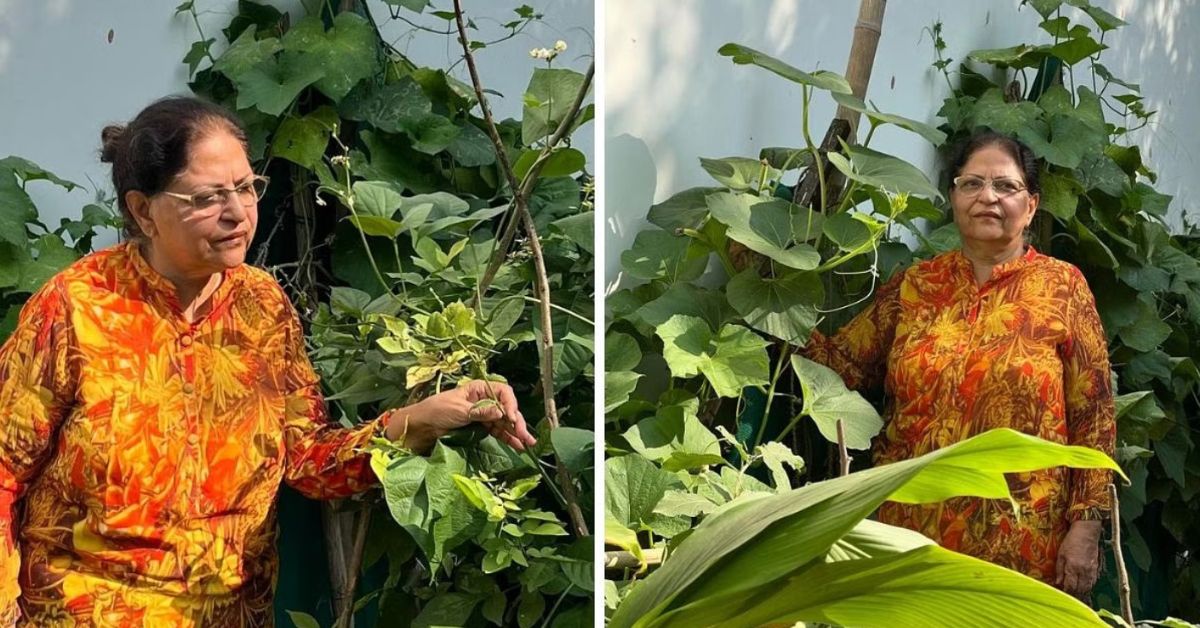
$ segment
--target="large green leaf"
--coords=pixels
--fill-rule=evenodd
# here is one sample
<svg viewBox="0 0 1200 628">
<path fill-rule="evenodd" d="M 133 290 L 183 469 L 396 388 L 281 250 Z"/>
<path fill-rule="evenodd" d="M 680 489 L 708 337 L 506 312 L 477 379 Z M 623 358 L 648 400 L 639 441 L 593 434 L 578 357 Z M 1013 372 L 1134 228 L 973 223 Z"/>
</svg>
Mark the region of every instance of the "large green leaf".
<svg viewBox="0 0 1200 628">
<path fill-rule="evenodd" d="M 1042 189 L 1040 207 L 1048 211 L 1061 221 L 1068 222 L 1074 216 L 1077 208 L 1082 188 L 1072 176 L 1048 172 L 1043 172 L 1040 177 Z"/>
<path fill-rule="evenodd" d="M 379 55 L 376 30 L 364 17 L 352 12 L 342 12 L 337 15 L 331 27 L 327 32 L 322 21 L 317 15 L 310 15 L 291 28 L 281 40 L 282 48 L 303 53 L 305 61 L 320 69 L 323 77 L 315 83 L 315 87 L 335 102 L 340 101 L 359 81 L 374 76 L 379 70 Z"/>
<path fill-rule="evenodd" d="M 805 345 L 819 318 L 818 308 L 824 301 L 824 289 L 819 276 L 811 272 L 791 272 L 776 278 L 762 278 L 755 269 L 747 269 L 730 280 L 726 287 L 727 295 L 730 303 L 751 327 L 792 344 Z"/>
<path fill-rule="evenodd" d="M 1106 626 L 1090 609 L 1062 592 L 1008 569 L 931 544 L 897 555 L 816 564 L 797 573 L 766 594 L 747 598 L 721 626 L 753 628 L 765 624 L 788 624 L 802 621 L 851 626 L 884 626 L 900 628 L 926 628 L 936 626 L 994 626 L 998 628 L 1015 625 Z M 659 625 L 687 626 L 687 615 L 682 613 Z M 697 609 L 690 614 L 694 618 L 706 617 L 707 610 Z"/>
<path fill-rule="evenodd" d="M 213 69 L 237 83 L 252 69 L 270 61 L 281 47 L 278 38 L 256 39 L 256 27 L 252 26 L 243 31 L 214 63 Z"/>
<path fill-rule="evenodd" d="M 689 409 L 677 405 L 664 407 L 654 416 L 642 420 L 624 432 L 623 436 L 633 449 L 650 460 L 660 462 L 665 470 L 676 471 L 723 463 L 717 436 L 710 432 Z"/>
<path fill-rule="evenodd" d="M 695 279 L 702 274 L 705 266 L 705 258 L 691 255 L 692 240 L 687 237 L 674 235 L 668 231 L 656 230 L 642 231 L 637 235 L 631 248 L 621 253 L 621 265 L 631 277 L 648 280 L 661 279 L 671 283 Z"/>
<path fill-rule="evenodd" d="M 630 335 L 619 332 L 609 332 L 605 338 L 605 369 L 613 371 L 630 371 L 636 368 L 642 359 L 642 352 L 636 340 Z"/>
<path fill-rule="evenodd" d="M 26 223 L 37 219 L 37 210 L 32 200 L 17 181 L 12 170 L 0 169 L 0 239 L 13 245 L 17 248 L 23 250 L 28 248 L 28 241 L 26 229 Z"/>
<path fill-rule="evenodd" d="M 714 218 L 728 227 L 728 237 L 788 267 L 799 270 L 813 270 L 820 264 L 820 254 L 808 244 L 789 245 L 794 241 L 803 241 L 805 235 L 819 232 L 819 217 L 810 210 L 779 199 L 762 199 L 746 193 L 719 192 L 706 197 L 709 210 Z"/>
<path fill-rule="evenodd" d="M 333 130 L 339 121 L 336 114 L 331 108 L 323 107 L 310 114 L 299 118 L 290 116 L 281 122 L 272 139 L 271 151 L 273 155 L 286 159 L 307 168 L 312 168 L 321 161 Z"/>
<path fill-rule="evenodd" d="M 17 290 L 32 293 L 41 287 L 45 282 L 79 258 L 79 253 L 66 245 L 60 237 L 51 233 L 42 236 L 32 243 L 33 258 L 23 259 L 21 263 L 21 278 Z"/>
<path fill-rule="evenodd" d="M 556 129 L 568 112 L 570 107 L 584 83 L 584 75 L 573 70 L 553 68 L 539 68 L 534 70 L 523 98 L 524 106 L 521 124 L 522 142 L 528 146 L 547 139 Z"/>
<path fill-rule="evenodd" d="M 627 528 L 638 530 L 645 528 L 645 522 L 653 520 L 655 507 L 668 489 L 679 485 L 679 480 L 637 453 L 605 460 L 605 493 L 606 515 Z"/>
<path fill-rule="evenodd" d="M 701 318 L 712 328 L 720 328 L 734 316 L 734 310 L 730 307 L 725 294 L 720 291 L 707 289 L 687 283 L 676 283 L 659 296 L 643 305 L 630 316 L 632 320 L 641 322 L 652 327 L 658 327 L 677 314 L 691 315 Z"/>
<path fill-rule="evenodd" d="M 821 70 L 810 73 L 802 71 L 780 60 L 748 47 L 738 44 L 728 43 L 717 49 L 720 55 L 730 57 L 734 63 L 743 65 L 748 64 L 756 65 L 794 82 L 835 93 L 851 94 L 852 90 L 845 78 L 833 72 Z"/>
<path fill-rule="evenodd" d="M 803 414 L 812 418 L 825 438 L 831 442 L 837 442 L 837 424 L 839 420 L 843 423 L 847 448 L 860 450 L 869 448 L 873 437 L 882 429 L 883 423 L 876 410 L 856 392 L 848 390 L 840 376 L 829 368 L 799 356 L 791 356 L 791 365 L 803 389 Z"/>
<path fill-rule="evenodd" d="M 716 335 L 703 319 L 692 316 L 674 315 L 655 330 L 664 343 L 663 355 L 674 377 L 688 378 L 703 374 L 720 397 L 738 397 L 744 387 L 764 385 L 768 382 L 769 360 L 766 348 L 767 342 L 744 326 L 725 324 Z"/>
<path fill-rule="evenodd" d="M 1029 471 L 1063 465 L 1078 468 L 1106 468 L 1121 472 L 1115 463 L 1104 454 L 1087 448 L 1056 444 L 1010 430 L 994 430 L 916 458 L 809 485 L 793 491 L 736 504 L 705 519 L 658 570 L 633 589 L 614 614 L 610 626 L 617 627 L 667 625 L 673 610 L 706 608 L 713 613 L 705 622 L 719 624 L 729 608 L 736 608 L 741 601 L 768 592 L 796 570 L 824 556 L 834 544 L 887 498 L 907 503 L 930 503 L 956 496 L 1011 498 L 1004 474 Z M 1060 608 L 1078 608 L 1063 595 Z M 1052 612 L 1040 604 L 1030 610 Z"/>
<path fill-rule="evenodd" d="M 639 381 L 643 376 L 633 371 L 623 370 L 621 371 L 606 371 L 604 387 L 605 399 L 604 409 L 606 414 L 613 412 L 628 400 L 636 388 Z"/>
<path fill-rule="evenodd" d="M 723 189 L 716 187 L 696 187 L 682 191 L 651 207 L 646 220 L 666 230 L 670 231 L 680 228 L 698 229 L 708 215 L 708 207 L 705 196 Z"/>
<path fill-rule="evenodd" d="M 975 104 L 971 112 L 970 122 L 974 126 L 985 126 L 1002 133 L 1017 134 L 1038 124 L 1041 112 L 1037 104 L 1027 101 L 1021 101 L 1017 103 L 1009 103 L 1005 101 L 1002 91 L 998 88 L 991 88 L 984 93 Z"/>
<path fill-rule="evenodd" d="M 344 117 L 353 120 L 366 120 L 380 130 L 390 133 L 398 133 L 406 131 L 409 126 L 417 123 L 432 112 L 432 102 L 424 92 L 419 84 L 409 75 L 396 82 L 379 87 L 357 87 L 341 102 L 339 110 Z"/>
<path fill-rule="evenodd" d="M 23 181 L 27 183 L 32 181 L 45 180 L 68 191 L 81 187 L 78 183 L 64 179 L 45 169 L 30 160 L 16 156 L 10 156 L 0 160 L 0 172 L 11 170 Z"/>
<path fill-rule="evenodd" d="M 946 134 L 928 124 L 898 115 L 885 113 L 869 108 L 863 100 L 851 94 L 845 93 L 834 93 L 833 98 L 840 105 L 864 115 L 871 121 L 872 125 L 892 124 L 915 133 L 919 135 L 935 146 L 939 146 L 946 141 Z"/>
<path fill-rule="evenodd" d="M 742 157 L 710 158 L 701 157 L 700 162 L 703 169 L 718 182 L 733 190 L 744 191 L 759 187 L 759 184 L 763 177 L 764 169 L 769 173 L 772 169 L 758 160 Z"/>
<path fill-rule="evenodd" d="M 234 81 L 238 89 L 237 104 L 238 109 L 256 108 L 260 111 L 271 116 L 278 116 L 288 108 L 304 88 L 322 78 L 324 72 L 321 68 L 310 63 L 298 53 L 284 52 L 277 58 L 270 58 L 243 73 Z"/>
<path fill-rule="evenodd" d="M 849 159 L 839 153 L 828 153 L 828 159 L 848 178 L 863 184 L 884 189 L 893 193 L 908 193 L 933 199 L 941 199 L 941 193 L 928 179 L 922 171 L 902 159 L 864 147 L 856 146 L 846 146 Z"/>
</svg>

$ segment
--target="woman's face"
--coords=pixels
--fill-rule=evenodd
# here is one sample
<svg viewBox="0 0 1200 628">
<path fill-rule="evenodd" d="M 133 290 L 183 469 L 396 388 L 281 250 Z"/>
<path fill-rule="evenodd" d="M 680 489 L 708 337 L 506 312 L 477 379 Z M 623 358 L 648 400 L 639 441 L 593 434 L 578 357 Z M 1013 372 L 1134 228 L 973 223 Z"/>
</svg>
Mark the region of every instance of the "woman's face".
<svg viewBox="0 0 1200 628">
<path fill-rule="evenodd" d="M 959 174 L 959 182 L 950 192 L 955 222 L 965 244 L 1000 246 L 1006 248 L 1022 241 L 1024 231 L 1031 221 L 1038 204 L 1038 195 L 1028 192 L 1020 166 L 1007 152 L 996 146 L 986 146 L 977 150 L 970 156 Z M 998 180 L 1015 182 L 1020 190 L 1012 193 L 998 193 L 991 183 Z M 970 183 L 977 183 L 983 181 L 981 189 L 973 193 Z M 998 187 L 1004 187 L 1003 181 Z"/>
<path fill-rule="evenodd" d="M 149 199 L 149 215 L 152 225 L 143 225 L 143 231 L 149 237 L 156 258 L 163 260 L 180 276 L 203 277 L 240 265 L 244 260 L 257 226 L 257 202 L 252 195 L 208 193 L 222 188 L 228 190 L 249 182 L 254 175 L 242 143 L 223 127 L 215 126 L 192 142 L 185 167 L 167 187 L 166 191 L 208 201 L 196 204 L 165 194 L 157 194 Z"/>
</svg>

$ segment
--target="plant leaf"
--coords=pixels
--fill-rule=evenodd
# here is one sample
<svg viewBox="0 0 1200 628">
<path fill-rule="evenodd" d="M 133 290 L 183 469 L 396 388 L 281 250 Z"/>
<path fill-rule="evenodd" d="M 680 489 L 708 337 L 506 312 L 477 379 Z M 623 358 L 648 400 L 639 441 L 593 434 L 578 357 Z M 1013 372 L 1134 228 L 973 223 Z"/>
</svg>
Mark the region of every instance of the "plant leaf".
<svg viewBox="0 0 1200 628">
<path fill-rule="evenodd" d="M 870 448 L 871 440 L 883 428 L 883 422 L 874 408 L 856 392 L 847 389 L 840 376 L 831 369 L 800 356 L 791 356 L 791 366 L 803 389 L 804 405 L 802 413 L 812 418 L 825 438 L 831 442 L 837 442 L 837 423 L 840 419 L 844 426 L 846 446 L 851 449 L 863 450 Z"/>
<path fill-rule="evenodd" d="M 702 374 L 706 377 L 716 393 L 724 397 L 737 397 L 745 387 L 763 385 L 768 382 L 769 364 L 766 341 L 745 327 L 727 324 L 715 335 L 703 319 L 684 315 L 674 315 L 655 330 L 664 343 L 663 356 L 669 365 L 672 376 L 686 378 Z"/>
<path fill-rule="evenodd" d="M 728 43 L 717 49 L 720 55 L 730 57 L 734 63 L 743 65 L 748 64 L 756 65 L 794 82 L 832 92 L 850 94 L 852 90 L 845 78 L 833 72 L 820 70 L 810 73 L 802 71 L 782 61 L 753 49 L 739 44 Z"/>
</svg>

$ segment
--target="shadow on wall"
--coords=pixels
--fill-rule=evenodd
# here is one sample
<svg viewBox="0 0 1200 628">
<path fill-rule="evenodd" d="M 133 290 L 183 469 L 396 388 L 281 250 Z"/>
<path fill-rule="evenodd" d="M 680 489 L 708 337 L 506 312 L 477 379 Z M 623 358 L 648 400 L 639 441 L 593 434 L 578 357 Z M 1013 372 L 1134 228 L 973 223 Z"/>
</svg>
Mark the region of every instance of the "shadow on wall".
<svg viewBox="0 0 1200 628">
<path fill-rule="evenodd" d="M 651 203 L 690 187 L 706 184 L 709 179 L 699 166 L 698 158 L 757 153 L 760 146 L 802 143 L 799 124 L 772 128 L 770 139 L 755 134 L 771 126 L 763 121 L 795 119 L 799 90 L 785 81 L 769 81 L 760 73 L 734 70 L 732 63 L 717 55 L 717 48 L 726 41 L 740 41 L 774 55 L 789 49 L 807 33 L 825 32 L 845 12 L 852 14 L 856 7 L 821 9 L 818 3 L 787 0 L 732 2 L 725 0 L 696 0 L 683 9 L 668 3 L 609 0 L 607 6 L 606 124 L 613 135 L 607 136 L 606 205 L 606 282 L 618 280 L 619 254 L 631 244 Z M 822 56 L 829 59 L 844 58 L 849 42 L 835 42 Z M 820 59 L 809 59 L 808 66 L 821 66 Z M 634 151 L 629 141 L 639 144 Z"/>
<path fill-rule="evenodd" d="M 1131 82 L 1141 84 L 1147 110 L 1158 111 L 1148 126 L 1134 134 L 1132 139 L 1140 145 L 1148 163 L 1161 174 L 1160 189 L 1176 196 L 1168 218 L 1172 226 L 1182 229 L 1185 213 L 1192 222 L 1200 221 L 1200 200 L 1186 185 L 1193 181 L 1200 155 L 1194 143 L 1200 138 L 1190 104 L 1200 99 L 1200 82 L 1197 78 L 1200 43 L 1196 36 L 1200 26 L 1200 3 L 1196 0 L 1114 0 L 1112 11 L 1137 27 L 1129 26 L 1119 30 L 1104 55 L 1106 65 Z"/>
<path fill-rule="evenodd" d="M 606 177 L 615 184 L 606 186 L 606 214 L 604 242 L 630 242 L 645 223 L 642 217 L 653 202 L 657 178 L 657 171 L 650 150 L 644 141 L 627 133 L 606 140 Z M 605 296 L 615 290 L 620 282 L 620 251 L 611 249 L 607 250 L 605 274 L 606 283 Z"/>
</svg>

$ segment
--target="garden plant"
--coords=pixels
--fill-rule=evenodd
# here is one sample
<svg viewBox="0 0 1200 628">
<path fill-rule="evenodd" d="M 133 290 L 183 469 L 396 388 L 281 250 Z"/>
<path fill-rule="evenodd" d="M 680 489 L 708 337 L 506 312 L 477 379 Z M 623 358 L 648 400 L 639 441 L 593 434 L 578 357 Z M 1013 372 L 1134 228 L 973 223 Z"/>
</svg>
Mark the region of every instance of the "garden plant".
<svg viewBox="0 0 1200 628">
<path fill-rule="evenodd" d="M 826 71 L 806 72 L 741 44 L 726 44 L 717 52 L 740 65 L 752 64 L 799 85 L 804 146 L 764 148 L 757 157 L 701 158 L 715 184 L 683 191 L 649 208 L 649 224 L 620 257 L 626 286 L 608 298 L 606 329 L 606 609 L 613 626 L 683 626 L 727 616 L 731 625 L 807 622 L 868 625 L 960 625 L 992 616 L 997 624 L 1093 625 L 1127 622 L 1121 615 L 1114 558 L 1108 558 L 1113 586 L 1097 590 L 1098 614 L 1055 589 L 993 566 L 939 552 L 919 535 L 864 519 L 882 500 L 935 501 L 957 494 L 1006 498 L 1002 480 L 990 491 L 962 488 L 945 473 L 942 495 L 882 494 L 870 504 L 862 484 L 896 481 L 923 458 L 828 479 L 847 467 L 833 443 L 863 451 L 883 426 L 874 403 L 847 389 L 835 373 L 799 355 L 814 329 L 832 333 L 870 299 L 876 286 L 913 261 L 958 247 L 957 233 L 937 186 L 915 166 L 870 147 L 877 127 L 899 125 L 943 150 L 982 126 L 1018 136 L 1046 162 L 1041 218 L 1031 237 L 1035 247 L 1080 266 L 1097 296 L 1117 379 L 1119 485 L 1125 556 L 1133 575 L 1133 608 L 1139 617 L 1179 616 L 1196 621 L 1196 524 L 1185 514 L 1195 507 L 1198 464 L 1187 416 L 1196 412 L 1198 374 L 1191 339 L 1197 334 L 1197 248 L 1191 233 L 1170 227 L 1168 203 L 1128 134 L 1151 118 L 1135 85 L 1116 79 L 1099 61 L 1105 35 L 1124 23 L 1087 1 L 1030 1 L 1045 43 L 974 52 L 953 72 L 938 24 L 930 28 L 950 93 L 939 113 L 939 128 L 868 107 L 839 75 Z M 993 431 L 930 456 L 1002 442 L 1014 449 L 1003 460 L 1023 469 L 1027 455 L 1038 464 L 1118 468 L 1112 461 Z M 867 118 L 860 140 L 821 147 L 810 132 L 810 103 L 825 97 Z M 816 180 L 812 202 L 798 205 L 787 180 Z M 1006 471 L 981 460 L 964 465 L 986 474 Z M 1171 592 L 1152 605 L 1138 588 Z"/>
<path fill-rule="evenodd" d="M 527 84 L 487 85 L 473 58 L 504 44 L 544 17 L 530 7 L 479 6 L 480 15 L 465 15 L 459 2 L 439 12 L 425 0 L 390 0 L 370 8 L 366 2 L 309 0 L 289 15 L 266 3 L 241 0 L 220 34 L 202 31 L 203 2 L 183 1 L 176 15 L 194 26 L 198 39 L 185 53 L 192 92 L 235 109 L 248 131 L 253 168 L 273 181 L 260 205 L 264 216 L 248 261 L 270 270 L 290 294 L 307 331 L 307 345 L 336 420 L 350 426 L 468 379 L 506 381 L 517 391 L 522 412 L 537 430 L 538 447 L 521 455 L 481 431 L 450 435 L 423 458 L 382 440 L 369 452 L 383 490 L 323 507 L 326 563 L 305 566 L 326 571 L 333 591 L 303 608 L 277 608 L 282 625 L 434 626 L 590 626 L 593 606 L 592 422 L 593 408 L 593 185 L 586 158 L 570 138 L 592 118 L 589 41 L 578 41 L 581 55 L 562 40 L 534 49 Z M 0 162 L 0 212 L 5 222 L 0 287 L 7 333 L 23 300 L 51 275 L 90 250 L 97 231 L 119 225 L 111 199 L 102 198 L 54 230 L 40 222 L 28 185 L 76 186 L 25 160 L 13 156 Z M 413 36 L 445 38 L 469 72 L 470 82 L 452 77 L 453 67 L 421 67 L 388 42 L 382 30 L 407 23 Z M 488 100 L 517 99 L 523 106 L 520 120 L 493 118 Z"/>
</svg>

